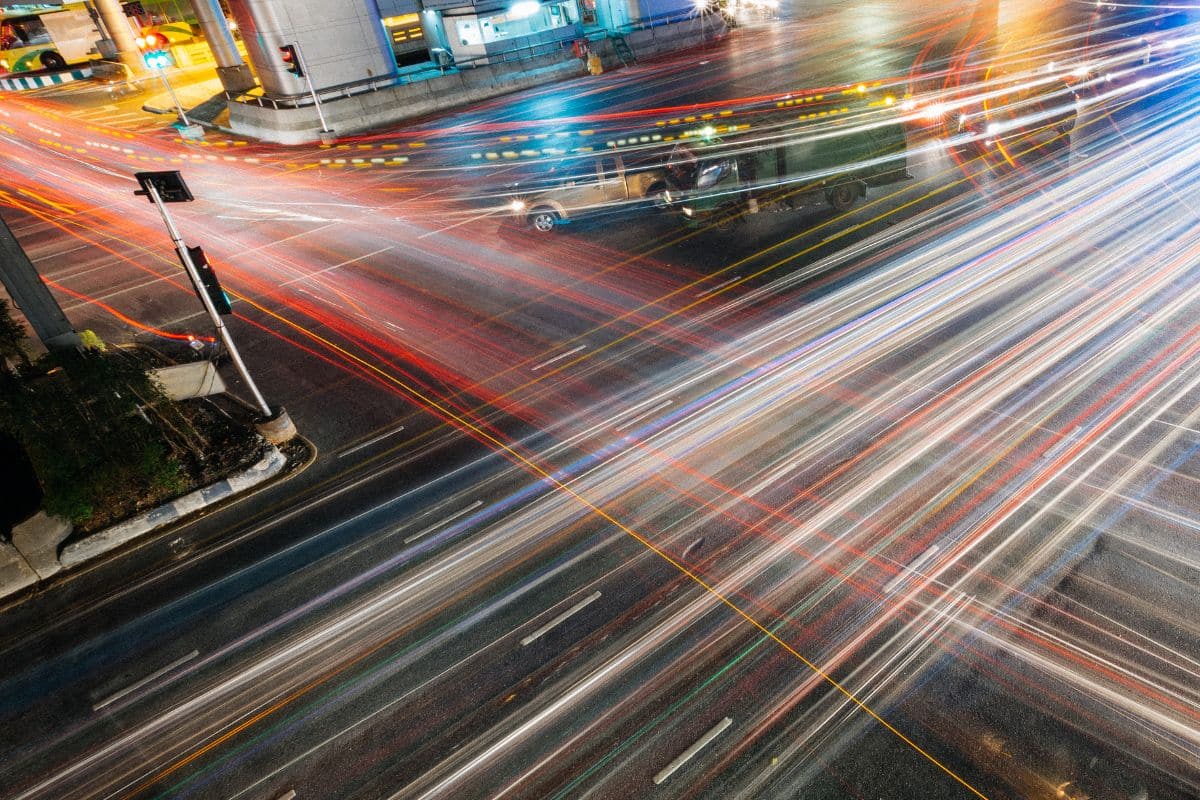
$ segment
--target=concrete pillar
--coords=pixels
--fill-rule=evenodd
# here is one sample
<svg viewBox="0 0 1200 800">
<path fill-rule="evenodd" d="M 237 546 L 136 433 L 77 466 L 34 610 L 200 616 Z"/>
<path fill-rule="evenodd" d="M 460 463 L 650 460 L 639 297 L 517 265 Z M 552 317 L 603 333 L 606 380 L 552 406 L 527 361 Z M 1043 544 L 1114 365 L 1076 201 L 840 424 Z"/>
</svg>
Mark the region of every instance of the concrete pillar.
<svg viewBox="0 0 1200 800">
<path fill-rule="evenodd" d="M 395 59 L 384 29 L 376 0 L 343 0 L 334 4 L 324 0 L 229 0 L 231 11 L 238 24 L 250 60 L 266 94 L 279 96 L 304 95 L 308 88 L 304 79 L 289 73 L 281 58 L 279 47 L 290 43 L 298 46 L 316 89 L 372 78 L 383 78 L 396 74 Z"/>
<path fill-rule="evenodd" d="M 136 44 L 136 37 L 120 5 L 120 0 L 95 0 L 95 5 L 108 36 L 114 44 L 120 61 L 136 74 L 146 74 L 148 70 L 142 61 L 140 52 Z"/>
<path fill-rule="evenodd" d="M 54 297 L 41 279 L 40 275 L 3 219 L 0 219 L 0 280 L 4 285 L 9 295 L 28 321 L 38 337 L 47 348 L 71 348 L 79 345 L 79 338 Z"/>
<path fill-rule="evenodd" d="M 216 63 L 216 71 L 225 89 L 230 92 L 243 92 L 255 87 L 255 79 L 237 48 L 218 0 L 192 0 L 192 6 L 207 43 L 214 56 Z"/>
</svg>

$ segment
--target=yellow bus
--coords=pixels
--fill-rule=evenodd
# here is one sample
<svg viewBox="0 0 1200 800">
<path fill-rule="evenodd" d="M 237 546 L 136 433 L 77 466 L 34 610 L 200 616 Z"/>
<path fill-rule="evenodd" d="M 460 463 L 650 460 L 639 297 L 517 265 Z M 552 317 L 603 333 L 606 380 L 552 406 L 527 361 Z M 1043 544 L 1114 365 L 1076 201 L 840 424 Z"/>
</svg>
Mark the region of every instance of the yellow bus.
<svg viewBox="0 0 1200 800">
<path fill-rule="evenodd" d="M 103 37 L 83 3 L 67 3 L 62 5 L 31 5 L 0 8 L 0 74 L 25 72 L 42 69 L 56 70 L 98 57 L 97 42 Z"/>
</svg>

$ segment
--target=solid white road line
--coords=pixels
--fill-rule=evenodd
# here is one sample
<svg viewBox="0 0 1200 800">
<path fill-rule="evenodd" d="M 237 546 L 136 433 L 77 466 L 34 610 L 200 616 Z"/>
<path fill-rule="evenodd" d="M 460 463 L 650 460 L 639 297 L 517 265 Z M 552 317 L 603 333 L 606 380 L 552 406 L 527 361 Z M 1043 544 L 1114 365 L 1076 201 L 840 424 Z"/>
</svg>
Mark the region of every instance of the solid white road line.
<svg viewBox="0 0 1200 800">
<path fill-rule="evenodd" d="M 93 705 L 93 711 L 98 711 L 105 707 L 152 682 L 168 672 L 198 656 L 198 651 L 194 650 L 180 658 L 131 685 L 121 690 Z"/>
<path fill-rule="evenodd" d="M 401 432 L 405 429 L 405 425 L 401 425 L 396 428 L 378 435 L 366 441 L 352 447 L 340 453 L 337 458 L 342 458 L 389 437 L 397 434 Z"/>
<path fill-rule="evenodd" d="M 709 288 L 697 293 L 695 297 L 703 297 L 717 292 L 721 289 L 733 283 L 741 278 L 741 275 L 736 275 L 731 278 Z"/>
<path fill-rule="evenodd" d="M 477 500 L 472 504 L 437 522 L 404 539 L 403 543 L 408 544 L 421 538 L 429 533 L 442 527 L 460 517 L 479 507 L 483 504 L 481 500 Z"/>
<path fill-rule="evenodd" d="M 579 345 L 571 350 L 564 352 L 533 367 L 532 371 L 538 371 L 545 367 L 583 350 L 588 346 L 584 345 Z"/>
<path fill-rule="evenodd" d="M 693 552 L 705 544 L 705 537 L 702 536 L 691 543 L 683 552 L 680 557 L 681 559 L 686 561 L 687 557 Z"/>
<path fill-rule="evenodd" d="M 1163 425 L 1195 434 L 1200 434 L 1200 430 L 1177 424 L 1166 421 L 1158 417 L 1156 421 Z"/>
<path fill-rule="evenodd" d="M 490 210 L 455 223 L 438 229 L 429 231 L 416 237 L 419 240 L 454 229 L 461 226 L 480 220 L 485 219 L 499 212 L 497 210 Z"/>
<path fill-rule="evenodd" d="M 693 757 L 732 724 L 732 718 L 725 717 L 698 740 L 669 764 L 654 777 L 653 781 L 657 786 L 665 781 L 677 770 Z"/>
<path fill-rule="evenodd" d="M 526 646 L 535 641 L 550 630 L 557 626 L 576 613 L 585 607 L 601 597 L 601 592 L 597 591 L 560 614 L 530 634 L 521 639 L 521 645 Z"/>
<path fill-rule="evenodd" d="M 39 260 L 47 260 L 58 257 L 92 247 L 92 244 L 85 244 L 49 254 L 39 256 Z"/>
<path fill-rule="evenodd" d="M 342 262 L 277 284 L 278 287 L 288 286 L 303 281 L 310 280 L 326 273 L 364 260 L 378 255 L 393 249 L 396 245 L 389 245 L 371 252 L 346 260 Z"/>
</svg>

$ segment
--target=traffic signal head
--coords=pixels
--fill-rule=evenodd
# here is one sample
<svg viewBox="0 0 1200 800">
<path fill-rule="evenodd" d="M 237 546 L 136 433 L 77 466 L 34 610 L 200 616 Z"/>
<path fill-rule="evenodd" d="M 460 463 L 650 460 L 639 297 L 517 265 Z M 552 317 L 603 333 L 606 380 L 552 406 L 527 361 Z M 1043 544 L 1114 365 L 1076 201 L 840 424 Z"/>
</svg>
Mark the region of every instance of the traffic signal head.
<svg viewBox="0 0 1200 800">
<path fill-rule="evenodd" d="M 300 61 L 296 46 L 289 44 L 280 46 L 281 58 L 288 72 L 298 77 L 303 77 L 304 73 Z"/>
<path fill-rule="evenodd" d="M 143 61 L 146 66 L 152 68 L 161 68 L 173 66 L 173 60 L 169 51 L 170 44 L 166 36 L 152 32 L 148 32 L 136 39 L 136 43 L 142 54 Z"/>
<path fill-rule="evenodd" d="M 232 307 L 228 296 L 224 291 L 204 252 L 200 246 L 187 247 L 188 255 L 197 272 L 204 290 L 219 315 L 232 315 Z"/>
</svg>

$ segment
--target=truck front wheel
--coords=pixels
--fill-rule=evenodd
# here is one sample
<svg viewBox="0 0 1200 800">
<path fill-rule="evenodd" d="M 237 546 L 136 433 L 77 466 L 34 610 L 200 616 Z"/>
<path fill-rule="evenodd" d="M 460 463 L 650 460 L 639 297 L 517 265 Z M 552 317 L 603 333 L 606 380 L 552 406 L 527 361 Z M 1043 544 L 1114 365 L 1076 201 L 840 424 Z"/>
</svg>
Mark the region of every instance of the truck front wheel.
<svg viewBox="0 0 1200 800">
<path fill-rule="evenodd" d="M 535 231 L 541 234 L 547 234 L 553 231 L 558 219 L 558 214 L 553 210 L 542 206 L 531 211 L 528 217 L 529 226 Z"/>
<path fill-rule="evenodd" d="M 667 186 L 663 183 L 656 183 L 647 188 L 646 197 L 650 200 L 652 207 L 658 210 L 663 210 L 667 208 L 668 204 L 666 200 Z"/>
<path fill-rule="evenodd" d="M 859 186 L 853 183 L 842 183 L 826 189 L 826 199 L 830 206 L 837 212 L 844 212 L 853 207 L 861 192 Z"/>
</svg>

